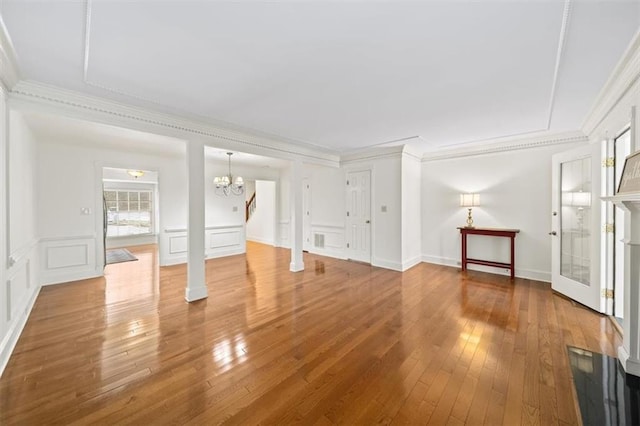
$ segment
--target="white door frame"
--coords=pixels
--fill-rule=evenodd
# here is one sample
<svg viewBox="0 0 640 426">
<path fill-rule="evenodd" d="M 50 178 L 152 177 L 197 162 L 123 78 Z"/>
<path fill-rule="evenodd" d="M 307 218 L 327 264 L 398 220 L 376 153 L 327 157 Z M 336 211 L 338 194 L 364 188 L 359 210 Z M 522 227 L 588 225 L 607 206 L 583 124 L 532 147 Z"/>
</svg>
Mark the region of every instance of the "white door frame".
<svg viewBox="0 0 640 426">
<path fill-rule="evenodd" d="M 372 167 L 366 167 L 362 168 L 350 168 L 345 170 L 345 250 L 346 258 L 373 264 L 374 254 L 374 239 L 375 221 L 373 220 L 374 204 L 373 205 L 374 199 L 373 190 L 374 186 L 373 177 L 374 175 Z M 369 178 L 369 242 L 368 259 L 353 258 L 352 255 L 351 247 L 346 247 L 348 244 L 352 246 L 348 232 L 350 219 L 346 216 L 350 206 L 349 194 L 347 182 L 349 179 L 349 175 L 353 173 L 361 173 L 363 172 L 369 172 Z"/>
<path fill-rule="evenodd" d="M 601 164 L 601 144 L 590 144 L 585 146 L 553 155 L 552 162 L 552 234 L 552 259 L 552 289 L 598 312 L 604 312 L 606 308 L 605 301 L 601 294 L 601 278 L 600 274 L 601 264 L 600 247 L 601 233 L 601 185 L 600 174 L 602 169 Z M 590 262 L 590 285 L 585 285 L 561 275 L 561 227 L 562 207 L 560 186 L 561 173 L 560 169 L 562 163 L 587 157 L 591 157 L 591 220 L 588 228 L 591 237 L 589 258 Z"/>
</svg>

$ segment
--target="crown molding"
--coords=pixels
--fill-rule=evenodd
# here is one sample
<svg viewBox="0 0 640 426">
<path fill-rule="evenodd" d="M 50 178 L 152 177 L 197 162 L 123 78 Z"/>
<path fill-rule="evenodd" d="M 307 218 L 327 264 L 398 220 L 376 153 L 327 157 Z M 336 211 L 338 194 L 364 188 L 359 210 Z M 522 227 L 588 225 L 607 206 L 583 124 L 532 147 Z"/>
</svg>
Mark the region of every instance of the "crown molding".
<svg viewBox="0 0 640 426">
<path fill-rule="evenodd" d="M 640 31 L 639 29 L 625 52 L 596 98 L 582 125 L 582 129 L 585 134 L 591 135 L 610 112 L 626 94 L 640 78 Z"/>
<path fill-rule="evenodd" d="M 496 140 L 493 142 L 484 142 L 481 144 L 466 144 L 456 148 L 425 153 L 422 158 L 423 163 L 424 162 L 480 155 L 497 153 L 518 150 L 573 143 L 589 143 L 588 137 L 580 131 L 535 135 L 528 137 L 515 137 Z"/>
<path fill-rule="evenodd" d="M 405 145 L 398 145 L 396 146 L 386 147 L 370 148 L 357 151 L 342 155 L 340 161 L 341 166 L 359 162 L 376 160 L 380 159 L 397 158 L 401 158 L 405 150 Z"/>
<path fill-rule="evenodd" d="M 75 118 L 96 121 L 107 124 L 136 129 L 189 140 L 203 137 L 207 145 L 290 160 L 298 159 L 306 162 L 337 167 L 339 163 L 339 156 L 333 153 L 260 135 L 219 127 L 205 121 L 158 112 L 68 90 L 32 81 L 20 81 L 11 91 L 11 102 L 16 106 L 22 102 L 29 106 L 53 107 L 53 112 Z"/>
<path fill-rule="evenodd" d="M 546 129 L 550 129 L 552 120 L 556 97 L 556 93 L 558 84 L 558 78 L 562 61 L 570 18 L 572 9 L 571 4 L 571 0 L 565 0 L 564 4 L 562 20 L 556 55 L 556 59 L 549 102 Z"/>
<path fill-rule="evenodd" d="M 6 89 L 10 90 L 17 84 L 20 78 L 18 63 L 14 48 L 1 15 L 0 16 L 0 82 Z"/>
</svg>

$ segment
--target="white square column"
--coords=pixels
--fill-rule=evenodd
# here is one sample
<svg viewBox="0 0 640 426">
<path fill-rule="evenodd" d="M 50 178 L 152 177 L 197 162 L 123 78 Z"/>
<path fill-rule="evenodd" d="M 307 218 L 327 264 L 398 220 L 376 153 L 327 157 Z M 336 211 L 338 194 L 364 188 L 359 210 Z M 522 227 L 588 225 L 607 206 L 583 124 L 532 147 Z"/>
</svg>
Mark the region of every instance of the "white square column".
<svg viewBox="0 0 640 426">
<path fill-rule="evenodd" d="M 304 271 L 303 252 L 303 198 L 302 175 L 302 163 L 299 159 L 292 162 L 290 190 L 290 204 L 291 211 L 290 213 L 291 255 L 290 272 Z"/>
<path fill-rule="evenodd" d="M 187 285 L 185 291 L 185 300 L 191 302 L 208 297 L 205 273 L 205 184 L 204 157 L 204 143 L 199 140 L 192 140 L 187 142 L 187 148 L 188 204 L 187 238 L 188 242 Z"/>
</svg>

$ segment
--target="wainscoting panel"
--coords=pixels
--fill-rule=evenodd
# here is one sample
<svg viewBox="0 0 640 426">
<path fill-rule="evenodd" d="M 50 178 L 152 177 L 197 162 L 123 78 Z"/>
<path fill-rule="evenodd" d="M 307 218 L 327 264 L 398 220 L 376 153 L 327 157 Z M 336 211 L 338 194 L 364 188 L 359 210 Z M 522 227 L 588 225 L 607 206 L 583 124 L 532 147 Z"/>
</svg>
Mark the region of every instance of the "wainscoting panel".
<svg viewBox="0 0 640 426">
<path fill-rule="evenodd" d="M 206 259 L 245 253 L 246 249 L 245 232 L 244 225 L 224 225 L 222 226 L 209 226 L 205 228 L 205 255 Z M 187 262 L 188 244 L 186 228 L 178 228 L 174 229 L 167 229 L 159 235 L 160 242 L 160 266 L 168 266 Z"/>
<path fill-rule="evenodd" d="M 81 243 L 72 245 L 47 247 L 46 256 L 46 269 L 53 269 L 66 268 L 80 266 L 86 266 L 88 263 L 88 248 L 86 244 Z"/>
<path fill-rule="evenodd" d="M 169 254 L 175 254 L 186 253 L 188 249 L 188 242 L 186 233 L 185 231 L 185 235 L 177 235 L 169 237 Z"/>
<path fill-rule="evenodd" d="M 311 238 L 312 244 L 309 251 L 317 254 L 336 258 L 345 259 L 345 229 L 343 225 L 311 224 Z"/>
<path fill-rule="evenodd" d="M 226 256 L 245 253 L 246 249 L 245 228 L 241 225 L 237 226 L 215 227 L 206 228 L 206 241 L 208 242 L 208 246 L 206 248 L 206 258 L 213 258 Z"/>
<path fill-rule="evenodd" d="M 54 284 L 101 276 L 102 272 L 99 268 L 96 261 L 96 240 L 95 236 L 80 236 L 76 237 L 52 238 L 41 239 L 40 243 L 41 263 L 41 281 L 43 285 Z"/>
<path fill-rule="evenodd" d="M 32 243 L 11 254 L 6 280 L 3 284 L 2 293 L 0 297 L 2 316 L 0 320 L 2 332 L 0 339 L 0 375 L 4 369 L 26 322 L 40 289 L 38 274 L 39 265 L 38 252 L 38 241 L 34 239 Z"/>
</svg>

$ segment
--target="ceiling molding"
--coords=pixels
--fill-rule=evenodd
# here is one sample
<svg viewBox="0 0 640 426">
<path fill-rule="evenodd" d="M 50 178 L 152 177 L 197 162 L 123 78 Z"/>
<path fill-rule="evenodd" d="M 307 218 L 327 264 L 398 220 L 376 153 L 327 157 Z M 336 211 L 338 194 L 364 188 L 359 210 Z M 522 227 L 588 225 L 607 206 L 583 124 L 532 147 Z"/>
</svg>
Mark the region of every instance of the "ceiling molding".
<svg viewBox="0 0 640 426">
<path fill-rule="evenodd" d="M 582 129 L 584 133 L 591 136 L 592 134 L 609 113 L 627 93 L 640 78 L 640 29 L 635 35 L 632 41 L 596 98 L 582 125 Z"/>
<path fill-rule="evenodd" d="M 4 22 L 1 15 L 0 18 L 0 81 L 9 91 L 20 81 L 20 74 L 18 65 L 17 56 Z"/>
<path fill-rule="evenodd" d="M 285 159 L 298 159 L 310 163 L 333 166 L 338 166 L 339 155 L 324 151 L 261 136 L 218 127 L 206 122 L 158 112 L 147 109 L 136 107 L 35 82 L 20 81 L 11 92 L 11 101 L 25 101 L 30 104 L 55 106 L 57 112 L 61 108 L 74 118 L 91 119 L 108 124 L 129 127 L 134 123 L 143 127 L 147 131 L 175 137 L 181 137 L 188 140 L 197 137 L 206 137 L 205 143 L 210 146 L 233 149 L 245 152 Z"/>
<path fill-rule="evenodd" d="M 550 129 L 555 102 L 555 98 L 558 82 L 558 78 L 560 70 L 560 65 L 562 61 L 566 37 L 568 29 L 571 10 L 571 0 L 565 0 L 561 27 L 557 50 L 556 59 L 549 102 L 547 123 L 546 126 L 546 130 Z"/>
<path fill-rule="evenodd" d="M 381 159 L 397 158 L 401 158 L 405 151 L 405 145 L 397 145 L 399 146 L 385 147 L 371 148 L 352 153 L 349 153 L 341 156 L 340 164 L 345 165 L 365 161 L 369 161 Z"/>
<path fill-rule="evenodd" d="M 488 154 L 548 146 L 575 143 L 589 143 L 588 137 L 580 131 L 533 136 L 526 138 L 511 138 L 488 144 L 484 144 L 471 147 L 463 147 L 447 150 L 431 152 L 423 155 L 422 161 L 424 162 Z"/>
</svg>

